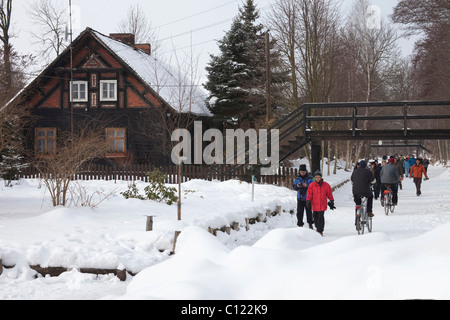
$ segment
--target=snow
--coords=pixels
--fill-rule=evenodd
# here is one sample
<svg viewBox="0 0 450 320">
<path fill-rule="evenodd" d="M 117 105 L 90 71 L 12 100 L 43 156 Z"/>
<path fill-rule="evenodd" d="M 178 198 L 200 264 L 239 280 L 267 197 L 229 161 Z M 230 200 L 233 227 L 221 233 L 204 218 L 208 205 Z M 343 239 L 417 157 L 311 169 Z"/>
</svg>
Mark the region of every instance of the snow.
<svg viewBox="0 0 450 320">
<path fill-rule="evenodd" d="M 450 299 L 450 276 L 448 272 L 450 264 L 450 170 L 442 166 L 429 166 L 430 180 L 422 183 L 422 196 L 416 197 L 414 183 L 410 179 L 403 181 L 403 190 L 399 191 L 399 204 L 394 213 L 386 216 L 378 201 L 374 201 L 373 233 L 358 236 L 354 226 L 354 206 L 349 182 L 334 192 L 337 210 L 327 211 L 324 237 L 312 230 L 296 227 L 296 216 L 288 212 L 296 207 L 296 192 L 290 188 L 256 184 L 255 201 L 251 202 L 251 185 L 234 180 L 225 182 L 194 180 L 182 184 L 182 219 L 177 221 L 177 206 L 157 202 L 123 198 L 120 193 L 127 189 L 129 183 L 122 181 L 83 181 L 84 186 L 113 195 L 93 209 L 84 207 L 74 208 L 52 207 L 48 193 L 38 180 L 23 180 L 12 188 L 2 186 L 0 193 L 0 258 L 7 267 L 0 276 L 0 300 L 17 299 L 279 299 Z M 97 275 L 81 273 L 80 268 L 124 269 L 137 275 L 127 275 L 127 280 L 123 282 L 113 275 Z M 245 218 L 253 218 L 269 209 L 273 210 L 281 204 L 283 212 L 245 230 Z M 28 266 L 37 264 L 41 266 L 66 267 L 70 269 L 57 277 L 40 276 Z M 352 173 L 341 170 L 335 175 L 327 176 L 324 169 L 324 179 L 335 186 L 349 178 Z M 239 221 L 240 229 L 229 234 L 219 231 L 215 237 L 208 232 L 208 227 L 218 228 Z M 154 215 L 153 231 L 145 232 L 146 215 Z M 175 230 L 180 231 L 174 255 L 170 255 Z M 142 191 L 146 184 L 138 181 L 137 185 Z"/>
</svg>

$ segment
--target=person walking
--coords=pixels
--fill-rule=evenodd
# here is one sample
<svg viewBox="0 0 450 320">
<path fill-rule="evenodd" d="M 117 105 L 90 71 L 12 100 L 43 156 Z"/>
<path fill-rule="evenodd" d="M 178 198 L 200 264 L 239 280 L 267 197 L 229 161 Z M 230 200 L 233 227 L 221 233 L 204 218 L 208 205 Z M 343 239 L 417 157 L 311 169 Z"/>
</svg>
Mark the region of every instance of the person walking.
<svg viewBox="0 0 450 320">
<path fill-rule="evenodd" d="M 297 192 L 297 225 L 302 228 L 304 224 L 303 221 L 304 212 L 306 209 L 306 219 L 310 229 L 313 229 L 313 218 L 311 208 L 306 207 L 306 200 L 308 187 L 312 183 L 312 179 L 308 173 L 305 163 L 299 166 L 299 175 L 293 183 L 293 187 Z"/>
<path fill-rule="evenodd" d="M 351 178 L 353 195 L 355 204 L 360 206 L 362 201 L 363 196 L 367 198 L 367 212 L 369 217 L 373 217 L 373 195 L 371 191 L 371 185 L 377 182 L 376 181 L 371 171 L 367 169 L 367 165 L 366 161 L 362 160 L 359 163 L 359 167 L 352 172 Z"/>
<path fill-rule="evenodd" d="M 380 174 L 381 186 L 381 194 L 383 195 L 385 190 L 387 190 L 387 185 L 389 185 L 391 189 L 392 193 L 392 200 L 394 205 L 397 205 L 398 201 L 398 191 L 397 182 L 399 181 L 400 175 L 398 168 L 394 164 L 394 159 L 390 158 L 388 163 L 382 167 Z M 385 197 L 381 196 L 381 205 L 384 206 L 384 198 Z"/>
<path fill-rule="evenodd" d="M 398 169 L 400 175 L 399 180 L 397 183 L 397 187 L 399 187 L 401 191 L 402 189 L 402 183 L 404 174 L 404 170 L 402 165 L 400 164 L 399 159 L 394 156 L 394 164 Z"/>
<path fill-rule="evenodd" d="M 313 213 L 313 218 L 316 229 L 317 232 L 323 236 L 323 233 L 325 225 L 325 221 L 324 214 L 327 209 L 327 203 L 331 210 L 337 209 L 334 204 L 334 199 L 331 186 L 323 180 L 322 175 L 320 171 L 316 171 L 314 175 L 315 181 L 310 184 L 307 191 L 306 205 L 312 209 Z"/>
<path fill-rule="evenodd" d="M 403 166 L 406 178 L 407 177 L 408 177 L 410 170 L 411 166 L 409 162 L 409 157 L 407 157 L 403 162 Z"/>
<path fill-rule="evenodd" d="M 425 159 L 422 160 L 422 165 L 424 166 L 425 172 L 427 172 L 429 164 L 429 160 L 425 158 Z"/>
<path fill-rule="evenodd" d="M 370 170 L 372 173 L 376 181 L 373 185 L 372 188 L 373 188 L 374 198 L 376 200 L 379 198 L 380 194 L 381 182 L 380 177 L 380 173 L 381 169 L 378 165 L 376 161 L 372 161 L 370 165 L 371 165 Z"/>
<path fill-rule="evenodd" d="M 421 163 L 421 159 L 417 157 L 416 162 L 413 166 L 412 165 L 410 172 L 410 176 L 415 180 L 413 180 L 416 186 L 416 195 L 419 196 L 421 195 L 421 188 L 422 178 L 424 174 L 425 176 L 425 180 L 429 179 L 426 171 L 424 167 Z"/>
</svg>

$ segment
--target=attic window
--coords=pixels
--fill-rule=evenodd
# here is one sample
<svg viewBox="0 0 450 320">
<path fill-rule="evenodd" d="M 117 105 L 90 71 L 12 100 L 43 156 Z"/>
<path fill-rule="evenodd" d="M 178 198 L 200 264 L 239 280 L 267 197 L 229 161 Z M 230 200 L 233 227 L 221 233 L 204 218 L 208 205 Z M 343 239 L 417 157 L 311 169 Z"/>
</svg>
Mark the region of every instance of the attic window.
<svg viewBox="0 0 450 320">
<path fill-rule="evenodd" d="M 117 101 L 117 80 L 103 80 L 101 81 L 100 82 L 100 101 Z"/>
<path fill-rule="evenodd" d="M 70 93 L 70 97 L 72 102 L 87 102 L 88 100 L 87 87 L 88 89 L 88 82 L 86 81 L 75 81 L 71 82 L 72 89 Z"/>
</svg>

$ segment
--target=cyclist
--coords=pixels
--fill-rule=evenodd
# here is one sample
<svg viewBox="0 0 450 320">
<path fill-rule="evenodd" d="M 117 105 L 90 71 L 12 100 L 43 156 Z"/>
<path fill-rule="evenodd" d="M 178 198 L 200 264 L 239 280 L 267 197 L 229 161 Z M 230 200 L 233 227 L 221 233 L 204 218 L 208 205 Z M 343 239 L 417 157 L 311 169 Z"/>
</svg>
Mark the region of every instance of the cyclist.
<svg viewBox="0 0 450 320">
<path fill-rule="evenodd" d="M 386 185 L 390 186 L 392 193 L 392 200 L 394 205 L 397 205 L 398 201 L 398 189 L 397 184 L 399 180 L 400 176 L 399 170 L 394 164 L 394 159 L 395 158 L 391 157 L 386 165 L 383 166 L 380 173 L 381 187 L 382 194 L 383 195 L 385 190 L 387 190 Z M 381 205 L 384 206 L 384 197 L 382 196 L 381 199 Z"/>
<path fill-rule="evenodd" d="M 367 198 L 367 212 L 369 217 L 373 217 L 373 195 L 371 191 L 371 185 L 376 182 L 372 173 L 367 167 L 367 161 L 361 160 L 358 167 L 353 172 L 351 178 L 352 183 L 353 187 L 352 187 L 355 205 L 361 205 L 362 196 Z"/>
<path fill-rule="evenodd" d="M 307 190 L 309 186 L 312 182 L 312 178 L 309 175 L 305 164 L 301 164 L 299 168 L 300 173 L 293 183 L 293 188 L 298 191 L 297 194 L 297 224 L 300 228 L 304 225 L 303 220 L 303 216 L 306 208 L 306 219 L 310 229 L 313 229 L 313 220 L 311 208 L 306 207 L 306 200 Z"/>
<path fill-rule="evenodd" d="M 415 163 L 411 168 L 410 173 L 411 178 L 414 178 L 414 182 L 416 186 L 416 195 L 419 196 L 421 195 L 421 185 L 423 173 L 425 176 L 425 180 L 429 179 L 427 175 L 427 173 L 424 167 L 421 163 L 421 159 L 417 157 L 416 161 L 416 165 Z"/>
</svg>

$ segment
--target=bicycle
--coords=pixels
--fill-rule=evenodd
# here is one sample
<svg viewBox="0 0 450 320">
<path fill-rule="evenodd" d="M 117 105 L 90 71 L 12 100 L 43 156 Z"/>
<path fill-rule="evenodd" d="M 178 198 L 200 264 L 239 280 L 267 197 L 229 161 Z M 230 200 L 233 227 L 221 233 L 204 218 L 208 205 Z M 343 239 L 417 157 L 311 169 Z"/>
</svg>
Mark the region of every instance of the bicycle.
<svg viewBox="0 0 450 320">
<path fill-rule="evenodd" d="M 364 234 L 364 230 L 366 226 L 369 233 L 372 232 L 372 218 L 368 216 L 367 207 L 367 198 L 362 196 L 361 201 L 361 205 L 356 205 L 355 213 L 356 217 L 356 220 L 355 225 L 356 223 L 356 229 L 359 235 Z"/>
<path fill-rule="evenodd" d="M 385 211 L 385 214 L 388 215 L 390 210 L 391 213 L 393 213 L 395 209 L 395 205 L 393 204 L 392 197 L 392 191 L 390 187 L 390 185 L 385 185 L 387 189 L 384 192 L 383 199 L 383 203 Z"/>
</svg>

